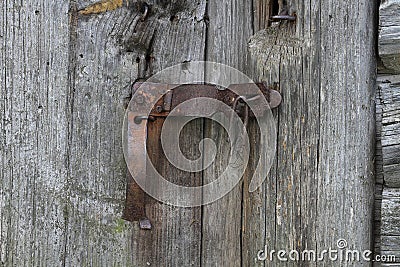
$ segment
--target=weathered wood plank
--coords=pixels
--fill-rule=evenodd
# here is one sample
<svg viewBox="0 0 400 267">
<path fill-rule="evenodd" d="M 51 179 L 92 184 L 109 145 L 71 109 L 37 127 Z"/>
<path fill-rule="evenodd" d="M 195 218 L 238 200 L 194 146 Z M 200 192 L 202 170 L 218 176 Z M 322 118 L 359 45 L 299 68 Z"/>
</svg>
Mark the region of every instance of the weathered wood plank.
<svg viewBox="0 0 400 267">
<path fill-rule="evenodd" d="M 400 83 L 391 83 L 389 79 L 385 82 L 380 85 L 380 99 L 382 106 L 382 124 L 381 137 L 383 161 L 383 173 L 385 185 L 389 187 L 400 187 Z"/>
<path fill-rule="evenodd" d="M 134 266 L 144 266 L 149 263 L 153 266 L 201 266 L 201 208 L 178 208 L 154 202 L 148 205 L 149 215 L 155 227 L 151 232 L 135 231 L 133 235 L 134 243 L 133 255 L 134 259 Z M 153 11 L 158 24 L 146 29 L 144 33 L 155 27 L 156 31 L 152 44 L 151 62 L 148 66 L 149 70 L 145 77 L 153 74 L 169 66 L 186 62 L 189 66 L 191 61 L 203 60 L 205 56 L 206 22 L 204 18 L 206 5 L 206 1 L 174 1 L 170 2 L 154 1 L 154 6 L 159 9 Z M 153 159 L 157 158 L 156 163 L 162 175 L 171 182 L 188 186 L 201 186 L 202 178 L 202 173 L 188 173 L 180 171 L 168 164 L 168 160 L 162 155 L 162 150 L 158 141 L 150 145 L 154 152 Z M 188 125 L 181 134 L 180 145 L 174 143 L 174 146 L 179 146 L 187 157 L 192 159 L 198 157 L 198 143 L 203 137 L 203 120 L 196 120 Z M 154 134 L 154 141 L 160 133 L 159 129 Z M 183 74 L 185 69 L 180 70 Z"/>
<path fill-rule="evenodd" d="M 0 21 L 1 58 L 2 70 L 0 103 L 1 117 L 0 154 L 4 166 L 0 172 L 0 259 L 3 265 L 82 266 L 199 266 L 203 265 L 234 266 L 263 266 L 264 262 L 256 261 L 257 252 L 266 244 L 273 249 L 327 248 L 341 236 L 357 244 L 368 244 L 370 213 L 372 189 L 370 184 L 371 124 L 372 46 L 372 4 L 367 2 L 342 4 L 314 1 L 307 3 L 287 2 L 298 15 L 296 27 L 282 25 L 260 35 L 258 72 L 253 73 L 246 50 L 246 44 L 254 29 L 266 26 L 268 19 L 259 15 L 255 22 L 252 9 L 250 2 L 230 1 L 211 1 L 206 12 L 206 1 L 148 1 L 150 12 L 143 22 L 139 2 L 115 0 L 104 1 L 99 5 L 87 7 L 96 0 L 54 4 L 29 1 L 25 3 L 1 2 L 0 7 L 5 17 Z M 244 181 L 222 200 L 202 208 L 174 208 L 152 201 L 147 206 L 155 228 L 151 231 L 139 231 L 138 226 L 120 220 L 125 191 L 125 167 L 121 145 L 122 120 L 126 99 L 130 94 L 130 85 L 136 78 L 145 78 L 164 68 L 177 63 L 204 59 L 225 63 L 270 83 L 279 82 L 284 101 L 277 119 L 279 123 L 277 163 L 262 189 L 247 195 L 248 178 L 254 166 L 250 165 Z M 182 148 L 189 156 L 198 157 L 197 143 L 204 136 L 215 137 L 220 153 L 215 166 L 207 173 L 215 176 L 223 169 L 227 153 L 226 136 L 215 123 L 207 122 L 205 134 L 203 122 L 198 121 L 187 126 L 182 136 Z M 154 162 L 171 181 L 199 185 L 202 175 L 182 173 L 168 166 L 162 155 L 159 142 L 151 141 L 149 147 Z M 257 143 L 257 129 L 252 123 L 249 127 L 252 142 Z M 358 61 L 359 73 L 348 71 Z M 252 149 L 252 160 L 258 156 L 257 147 Z M 152 141 L 160 134 L 154 129 Z M 265 262 L 269 266 L 276 266 L 276 262 Z M 358 15 L 350 19 L 347 12 Z"/>
<path fill-rule="evenodd" d="M 397 15 L 400 13 L 400 0 L 387 0 L 385 1 L 381 1 L 380 9 L 379 13 L 380 17 L 379 44 L 379 54 L 381 62 L 380 61 L 379 72 L 381 73 L 400 74 L 400 63 L 399 59 L 400 53 L 399 45 L 400 35 L 400 16 Z"/>
<path fill-rule="evenodd" d="M 138 3 L 124 1 L 121 6 L 113 10 L 106 9 L 98 13 L 96 8 L 86 9 L 88 1 L 78 1 L 78 10 L 87 10 L 77 14 L 75 57 L 75 71 L 72 144 L 71 161 L 71 204 L 68 240 L 69 265 L 89 264 L 101 265 L 144 266 L 180 266 L 198 265 L 199 257 L 200 231 L 195 230 L 200 227 L 201 217 L 199 208 L 190 209 L 174 208 L 155 202 L 148 203 L 148 214 L 154 225 L 153 231 L 140 231 L 135 222 L 132 226 L 120 219 L 125 191 L 125 167 L 121 144 L 122 121 L 124 110 L 124 100 L 130 96 L 130 85 L 138 78 L 147 78 L 159 70 L 180 62 L 204 59 L 205 25 L 202 19 L 204 13 L 205 3 L 201 1 L 195 2 L 176 1 L 169 3 L 157 1 L 147 1 L 149 8 L 148 16 L 142 21 L 142 6 Z M 154 151 L 162 170 L 167 177 L 190 181 L 198 176 L 180 173 L 170 168 L 162 158 L 158 147 L 159 143 L 154 141 L 149 145 Z M 195 123 L 189 130 L 202 135 L 199 123 Z M 192 143 L 184 140 L 183 150 L 194 147 Z"/>
<path fill-rule="evenodd" d="M 202 251 L 202 266 L 209 266 L 250 266 L 259 266 L 260 264 L 257 259 L 257 251 L 263 248 L 264 230 L 264 193 L 262 189 L 249 195 L 243 192 L 249 188 L 243 188 L 243 184 L 239 183 L 231 192 L 214 203 L 204 206 L 203 210 Z M 247 43 L 253 32 L 253 13 L 251 1 L 208 1 L 207 15 L 209 19 L 207 39 L 207 49 L 206 60 L 225 64 L 247 74 L 251 73 L 249 65 L 249 55 L 247 49 Z M 218 157 L 214 162 L 214 166 L 204 171 L 204 183 L 208 183 L 212 180 L 208 177 L 217 177 L 225 170 L 229 157 L 230 144 L 226 134 L 221 132 L 221 128 L 217 123 L 209 121 L 205 125 L 205 136 L 213 138 L 216 142 L 218 149 Z M 206 79 L 215 79 L 222 74 L 209 72 Z M 256 148 L 252 153 L 258 153 Z"/>
<path fill-rule="evenodd" d="M 251 43 L 254 57 L 258 59 L 258 66 L 260 75 L 271 82 L 279 82 L 283 101 L 279 111 L 277 194 L 277 211 L 275 228 L 267 228 L 266 232 L 276 231 L 276 242 L 269 245 L 278 249 L 321 249 L 335 245 L 338 238 L 344 238 L 354 245 L 371 248 L 373 187 L 372 168 L 374 121 L 372 120 L 374 111 L 374 81 L 373 20 L 365 19 L 373 17 L 377 7 L 368 1 L 339 3 L 328 1 L 312 1 L 308 3 L 297 3 L 297 14 L 313 14 L 306 18 L 302 16 L 298 17 L 298 23 L 292 24 L 284 22 L 256 34 Z M 278 263 L 291 266 L 297 263 Z"/>
<path fill-rule="evenodd" d="M 381 238 L 381 255 L 396 255 L 396 262 L 400 263 L 400 189 L 396 189 L 384 188 L 382 198 L 382 215 Z"/>
<path fill-rule="evenodd" d="M 382 227 L 381 232 L 382 236 L 400 236 L 400 189 L 392 189 L 384 188 L 383 194 L 382 205 Z"/>
<path fill-rule="evenodd" d="M 0 181 L 0 266 L 62 266 L 65 259 L 65 233 L 66 223 L 65 204 L 67 183 L 68 143 L 69 135 L 68 70 L 69 33 L 68 18 L 69 1 L 52 2 L 46 1 L 1 1 L 0 6 L 0 64 L 1 68 L 0 83 L 0 156 L 1 160 Z"/>
<path fill-rule="evenodd" d="M 78 1 L 76 6 L 71 10 L 71 67 L 74 72 L 72 81 L 73 91 L 71 95 L 72 101 L 72 122 L 70 162 L 69 195 L 67 245 L 67 259 L 66 264 L 71 266 L 84 265 L 130 265 L 132 261 L 131 256 L 131 225 L 120 219 L 125 190 L 125 175 L 126 169 L 123 158 L 121 141 L 122 125 L 122 119 L 124 112 L 124 99 L 130 95 L 130 84 L 136 79 L 138 71 L 136 63 L 136 53 L 122 53 L 121 48 L 117 44 L 118 31 L 132 19 L 140 15 L 127 8 L 123 8 L 105 13 L 80 15 L 77 11 L 89 4 L 85 1 Z"/>
</svg>

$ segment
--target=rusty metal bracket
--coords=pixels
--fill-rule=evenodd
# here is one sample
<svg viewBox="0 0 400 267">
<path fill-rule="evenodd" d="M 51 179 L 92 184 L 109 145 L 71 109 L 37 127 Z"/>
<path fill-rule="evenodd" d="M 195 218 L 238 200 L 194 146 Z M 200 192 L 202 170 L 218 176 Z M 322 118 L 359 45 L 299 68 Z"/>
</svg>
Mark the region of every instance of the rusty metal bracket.
<svg viewBox="0 0 400 267">
<path fill-rule="evenodd" d="M 133 179 L 132 174 L 137 179 L 145 179 L 146 173 L 146 165 L 147 157 L 146 153 L 147 131 L 147 125 L 157 119 L 164 119 L 174 110 L 174 116 L 182 116 L 179 111 L 173 109 L 180 104 L 191 99 L 200 97 L 204 97 L 216 99 L 229 106 L 247 123 L 248 119 L 260 114 L 264 112 L 263 108 L 249 110 L 245 102 L 260 97 L 260 95 L 245 94 L 251 86 L 254 90 L 254 84 L 233 84 L 227 88 L 221 88 L 215 85 L 205 84 L 187 84 L 178 86 L 174 85 L 154 83 L 134 83 L 132 91 L 133 95 L 141 85 L 148 86 L 149 90 L 158 90 L 161 88 L 167 92 L 156 102 L 149 115 L 137 114 L 134 107 L 128 105 L 127 137 L 128 135 L 127 145 L 128 152 L 136 162 L 128 162 L 127 185 L 125 207 L 122 218 L 129 221 L 139 221 L 140 229 L 149 230 L 152 226 L 146 214 L 146 205 L 148 196 L 146 194 Z M 256 84 L 269 104 L 271 109 L 278 107 L 281 102 L 281 95 L 275 88 L 269 87 L 262 83 L 256 83 Z M 139 102 L 143 102 L 150 99 L 143 95 L 143 99 L 139 98 Z M 244 92 L 243 95 L 238 95 L 229 89 L 233 89 L 237 92 Z"/>
</svg>

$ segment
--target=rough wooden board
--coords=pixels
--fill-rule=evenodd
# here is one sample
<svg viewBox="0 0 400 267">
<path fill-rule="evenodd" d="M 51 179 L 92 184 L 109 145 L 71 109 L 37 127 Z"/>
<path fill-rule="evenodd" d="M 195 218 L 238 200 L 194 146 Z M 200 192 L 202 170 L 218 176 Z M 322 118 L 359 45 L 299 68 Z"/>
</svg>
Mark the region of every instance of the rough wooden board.
<svg viewBox="0 0 400 267">
<path fill-rule="evenodd" d="M 148 204 L 149 215 L 155 226 L 151 233 L 135 230 L 133 234 L 133 246 L 132 254 L 134 266 L 144 266 L 149 263 L 153 266 L 200 266 L 201 258 L 201 208 L 176 208 L 156 202 Z M 205 1 L 174 1 L 170 3 L 154 1 L 155 6 L 159 3 L 159 9 L 155 11 L 154 17 L 158 17 L 158 24 L 143 29 L 143 36 L 156 29 L 156 33 L 153 39 L 149 65 L 145 68 L 143 60 L 140 65 L 141 77 L 149 76 L 167 67 L 180 63 L 190 64 L 190 61 L 203 60 L 205 51 L 206 22 L 203 18 L 205 14 Z M 161 149 L 158 142 L 151 145 L 161 173 L 167 178 L 176 183 L 183 183 L 189 186 L 200 186 L 202 174 L 183 173 L 169 166 L 166 159 L 160 156 Z M 202 120 L 192 123 L 181 136 L 181 149 L 190 156 L 196 155 L 198 141 L 203 137 Z"/>
<path fill-rule="evenodd" d="M 130 96 L 130 85 L 138 78 L 146 78 L 166 67 L 180 62 L 203 59 L 204 55 L 204 24 L 201 20 L 205 5 L 203 2 L 184 2 L 162 3 L 158 1 L 149 2 L 151 9 L 147 18 L 142 22 L 142 14 L 135 5 L 124 5 L 118 9 L 99 14 L 77 16 L 75 56 L 76 68 L 75 77 L 74 112 L 71 164 L 71 214 L 68 239 L 69 265 L 88 264 L 102 265 L 145 266 L 149 263 L 155 266 L 198 265 L 199 257 L 200 231 L 195 230 L 201 220 L 199 209 L 177 209 L 155 202 L 148 204 L 149 215 L 154 225 L 154 229 L 148 232 L 139 230 L 136 222 L 132 225 L 120 219 L 125 196 L 125 167 L 121 144 L 122 122 L 124 110 L 124 100 Z M 182 175 L 172 171 L 160 158 L 159 165 L 165 165 L 164 173 L 183 180 L 190 180 L 191 175 Z M 85 1 L 79 1 L 78 8 L 85 8 Z M 192 145 L 187 139 L 185 144 L 191 149 Z M 195 124 L 193 131 L 201 133 Z M 154 149 L 157 156 L 159 150 Z M 157 142 L 150 146 L 157 146 Z"/>
<path fill-rule="evenodd" d="M 210 243 L 204 248 L 186 246 L 192 244 L 200 244 L 197 219 L 201 219 L 198 209 L 172 209 L 158 203 L 149 204 L 151 216 L 159 223 L 149 239 L 148 232 L 138 231 L 137 227 L 119 220 L 124 199 L 125 171 L 120 144 L 120 133 L 124 102 L 130 91 L 127 86 L 138 77 L 146 77 L 159 70 L 175 63 L 206 58 L 226 63 L 250 73 L 245 46 L 251 32 L 251 8 L 247 6 L 243 15 L 239 1 L 225 5 L 224 1 L 210 3 L 210 32 L 208 36 L 209 54 L 205 56 L 206 24 L 208 20 L 204 15 L 205 1 L 149 1 L 155 8 L 149 18 L 142 23 L 134 6 L 124 6 L 113 11 L 77 17 L 75 11 L 86 7 L 94 1 L 80 1 L 71 8 L 71 32 L 70 69 L 67 65 L 69 43 L 67 24 L 68 2 L 61 4 L 23 3 L 21 9 L 13 2 L 0 3 L 4 16 L 0 37 L 4 36 L 1 59 L 14 66 L 10 71 L 3 69 L 2 82 L 11 86 L 1 94 L 0 109 L 9 116 L 0 121 L 3 131 L 2 140 L 8 149 L 0 150 L 5 167 L 1 173 L 1 197 L 13 205 L 1 207 L 1 240 L 17 240 L 12 242 L 1 242 L 1 260 L 6 259 L 16 265 L 116 265 L 200 265 L 200 254 L 205 257 L 204 262 L 222 262 L 229 266 L 231 262 L 247 265 L 254 255 L 265 244 L 294 244 L 301 239 L 301 247 L 312 248 L 317 241 L 307 236 L 315 236 L 317 232 L 313 224 L 318 215 L 324 223 L 330 217 L 321 215 L 313 208 L 318 204 L 313 190 L 320 178 L 315 168 L 328 165 L 318 161 L 318 151 L 319 107 L 306 105 L 319 102 L 320 84 L 318 65 L 321 51 L 303 52 L 310 47 L 319 47 L 320 42 L 309 43 L 310 38 L 320 34 L 320 2 L 297 3 L 299 18 L 295 33 L 306 38 L 304 50 L 281 43 L 274 43 L 273 47 L 278 54 L 270 69 L 263 70 L 259 75 L 269 81 L 289 79 L 281 85 L 283 93 L 289 96 L 282 108 L 285 115 L 280 118 L 280 142 L 286 138 L 292 143 L 277 157 L 285 163 L 277 161 L 279 172 L 274 169 L 266 186 L 243 204 L 240 195 L 228 197 L 219 207 L 229 208 L 215 220 L 221 223 L 231 217 L 233 223 L 218 233 L 212 224 L 202 226 L 209 233 L 217 233 L 221 242 L 217 245 L 228 252 L 219 254 Z M 335 30 L 346 21 L 337 21 L 345 10 L 337 9 L 337 3 L 330 3 L 329 11 L 337 11 L 331 19 Z M 33 27 L 33 17 L 43 25 L 40 31 L 27 31 L 19 26 Z M 47 102 L 42 107 L 43 125 L 35 118 L 40 102 Z M 355 3 L 346 3 L 345 9 L 358 14 Z M 303 173 L 306 186 L 294 187 L 303 177 L 289 177 Z M 280 225 L 275 232 L 278 220 L 296 223 L 291 225 Z M 216 136 L 221 135 L 221 131 L 211 125 L 210 131 Z M 298 65 L 302 66 L 302 75 L 290 71 Z M 361 20 L 358 27 L 374 28 L 365 21 Z M 225 242 L 221 237 L 228 237 L 243 244 Z M 368 3 L 362 2 L 358 8 L 369 10 Z M 25 139 L 20 147 L 14 146 L 21 136 Z M 194 132 L 200 133 L 200 124 L 192 125 Z M 299 123 L 301 113 L 307 114 L 306 121 Z M 326 47 L 328 56 L 336 43 L 333 39 L 333 45 Z M 341 169 L 342 158 L 332 166 Z M 297 222 L 299 204 L 303 219 Z M 285 67 L 286 59 L 299 52 Z M 43 160 L 50 168 L 39 169 Z M 37 206 L 36 217 L 31 216 L 32 208 Z M 225 16 L 220 10 L 230 10 L 232 14 Z M 41 5 L 39 13 L 35 15 L 35 5 Z M 324 92 L 334 94 L 328 84 Z M 50 60 L 48 70 L 44 63 L 47 56 Z M 367 38 L 371 38 L 363 28 L 359 29 Z M 246 236 L 234 236 L 242 229 Z M 43 182 L 31 186 L 35 178 Z M 261 202 L 265 194 L 265 212 Z M 346 30 L 353 30 L 353 20 Z M 28 197 L 32 199 L 31 205 L 26 206 Z M 71 88 L 68 84 L 68 69 L 70 74 Z M 361 197 L 365 196 L 362 185 L 360 189 Z M 370 18 L 369 14 L 361 14 L 362 18 Z M 268 227 L 257 232 L 264 223 Z M 36 258 L 30 257 L 31 252 L 38 254 Z M 57 131 L 48 130 L 56 124 Z M 369 155 L 361 145 L 358 149 Z M 223 168 L 222 160 L 216 168 Z M 284 163 L 289 170 L 281 170 Z M 32 170 L 43 175 L 34 176 Z M 325 62 L 336 62 L 329 57 Z M 293 159 L 293 153 L 302 157 Z M 44 223 L 31 224 L 42 219 Z M 328 207 L 322 202 L 320 209 Z M 365 42 L 353 40 L 358 45 Z M 209 209 L 214 214 L 221 211 Z M 32 149 L 30 142 L 37 144 Z M 258 204 L 261 210 L 254 211 Z M 236 208 L 245 210 L 239 213 Z M 324 65 L 328 72 L 330 66 Z"/>
<path fill-rule="evenodd" d="M 382 215 L 381 238 L 381 255 L 396 255 L 396 262 L 400 264 L 400 199 L 400 189 L 396 189 L 384 188 L 382 198 Z"/>
<path fill-rule="evenodd" d="M 280 89 L 283 98 L 283 102 L 277 111 L 279 115 L 278 150 L 276 179 L 277 185 L 275 194 L 268 191 L 267 198 L 276 196 L 277 202 L 274 208 L 276 212 L 273 222 L 267 225 L 266 232 L 274 234 L 274 239 L 265 239 L 269 249 L 286 249 L 315 248 L 315 241 L 307 236 L 315 236 L 315 230 L 312 226 L 316 216 L 315 199 L 312 195 L 316 187 L 315 176 L 318 165 L 316 161 L 318 144 L 304 138 L 304 135 L 318 136 L 319 128 L 318 120 L 311 120 L 306 118 L 316 118 L 318 114 L 318 109 L 303 105 L 302 98 L 307 98 L 307 103 L 319 98 L 314 89 L 319 83 L 312 83 L 302 76 L 308 76 L 309 69 L 316 64 L 316 57 L 309 57 L 306 63 L 301 63 L 302 50 L 296 46 L 297 39 L 288 39 L 288 45 L 285 47 L 284 37 L 273 27 L 256 35 L 251 44 L 251 48 L 259 58 L 258 63 L 260 78 L 272 84 L 281 80 Z M 293 34 L 293 29 L 281 25 L 281 29 Z M 300 72 L 290 73 L 293 68 L 297 68 L 301 65 Z M 301 83 L 299 93 L 292 89 Z M 273 266 L 278 263 L 274 262 L 265 262 L 269 266 Z M 318 81 L 318 73 L 314 73 L 312 78 Z M 268 219 L 272 214 L 269 208 L 266 215 Z M 301 225 L 300 223 L 300 213 L 303 213 Z M 303 232 L 304 239 L 299 233 Z"/>
<path fill-rule="evenodd" d="M 400 12 L 400 0 L 386 0 L 381 3 L 379 12 L 380 16 L 379 47 L 379 54 L 381 61 L 381 65 L 379 70 L 381 73 L 400 74 L 400 50 L 399 46 L 400 38 L 400 18 L 398 15 Z"/>
<path fill-rule="evenodd" d="M 0 63 L 1 67 L 0 84 L 0 156 L 1 160 L 0 183 L 0 266 L 62 266 L 65 258 L 65 198 L 68 157 L 67 153 L 69 120 L 70 116 L 68 106 L 68 47 L 69 39 L 68 16 L 68 1 L 53 3 L 46 1 L 1 1 L 0 6 L 1 17 L 0 22 Z"/>
<path fill-rule="evenodd" d="M 135 53 L 121 53 L 121 47 L 117 46 L 116 36 L 121 29 L 114 25 L 124 26 L 132 18 L 139 15 L 128 9 L 122 9 L 98 15 L 86 16 L 76 14 L 77 7 L 73 7 L 71 14 L 71 46 L 70 63 L 73 71 L 72 84 L 72 122 L 70 163 L 68 223 L 66 248 L 67 252 L 66 265 L 128 265 L 132 262 L 130 257 L 131 249 L 130 239 L 132 227 L 121 219 L 122 206 L 124 202 L 126 169 L 123 156 L 121 139 L 122 131 L 122 120 L 124 113 L 124 99 L 130 95 L 130 84 L 136 79 L 138 71 Z"/>
<path fill-rule="evenodd" d="M 381 232 L 382 236 L 400 236 L 400 189 L 394 189 L 384 188 L 383 194 L 382 205 L 382 227 Z M 382 248 L 386 245 L 382 243 Z"/>
<path fill-rule="evenodd" d="M 368 1 L 363 1 L 356 3 L 344 4 L 333 12 L 329 9 L 333 6 L 325 6 L 321 13 L 321 64 L 321 87 L 320 96 L 321 118 L 319 174 L 318 201 L 318 230 L 317 238 L 325 241 L 319 241 L 318 247 L 326 246 L 329 241 L 333 244 L 338 238 L 345 238 L 349 243 L 362 248 L 371 248 L 372 220 L 371 216 L 373 199 L 373 171 L 374 123 L 375 65 L 375 52 L 372 45 L 374 42 L 376 29 L 374 25 L 375 11 L 375 3 Z"/>
<path fill-rule="evenodd" d="M 400 251 L 400 236 L 382 236 L 381 241 L 382 239 L 382 249 L 385 250 L 395 250 Z"/>
<path fill-rule="evenodd" d="M 257 34 L 250 45 L 258 61 L 259 73 L 269 81 L 279 82 L 283 100 L 279 113 L 277 192 L 278 195 L 276 229 L 267 228 L 265 232 L 276 231 L 276 243 L 269 245 L 281 248 L 319 249 L 336 245 L 337 238 L 345 238 L 350 242 L 367 248 L 371 247 L 373 189 L 372 168 L 374 121 L 374 52 L 371 47 L 374 39 L 373 32 L 373 21 L 365 18 L 374 18 L 375 6 L 367 0 L 357 4 L 348 2 L 340 4 L 326 1 L 312 1 L 308 3 L 297 4 L 298 14 L 314 14 L 306 19 L 300 15 L 299 22 L 292 26 L 285 23 Z M 290 267 L 294 263 L 286 263 Z"/>
<path fill-rule="evenodd" d="M 381 83 L 379 87 L 380 91 L 380 100 L 382 108 L 382 123 L 381 136 L 383 164 L 383 175 L 385 186 L 390 187 L 400 187 L 400 110 L 400 83 L 390 83 L 391 79 L 395 80 L 395 77 L 390 77 L 383 83 Z"/>
<path fill-rule="evenodd" d="M 263 203 L 264 195 L 263 189 L 255 192 L 243 203 L 243 192 L 249 188 L 242 188 L 241 182 L 231 192 L 221 199 L 203 208 L 202 266 L 209 266 L 250 266 L 258 266 L 263 263 L 257 261 L 257 251 L 263 248 L 264 219 L 262 215 L 264 211 Z M 226 64 L 247 74 L 251 74 L 249 63 L 249 55 L 247 49 L 247 43 L 253 32 L 253 13 L 251 1 L 234 1 L 209 1 L 207 11 L 209 21 L 207 35 L 206 60 Z M 229 155 L 229 145 L 226 141 L 226 137 L 216 123 L 206 122 L 205 127 L 205 134 L 216 139 L 220 157 L 212 168 L 204 171 L 205 183 L 211 182 L 206 177 L 217 177 L 225 169 Z M 211 73 L 207 78 L 218 77 L 219 73 Z M 259 207 L 257 213 L 253 211 Z"/>
</svg>

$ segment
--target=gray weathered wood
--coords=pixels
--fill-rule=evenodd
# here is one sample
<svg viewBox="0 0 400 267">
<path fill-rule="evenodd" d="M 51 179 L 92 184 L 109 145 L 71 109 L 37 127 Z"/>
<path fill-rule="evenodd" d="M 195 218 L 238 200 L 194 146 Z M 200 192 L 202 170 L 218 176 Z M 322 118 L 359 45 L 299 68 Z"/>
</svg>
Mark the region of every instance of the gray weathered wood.
<svg viewBox="0 0 400 267">
<path fill-rule="evenodd" d="M 3 1 L 0 5 L 3 17 L 0 21 L 1 61 L 2 66 L 0 103 L 1 149 L 2 168 L 0 175 L 0 263 L 6 266 L 276 266 L 277 262 L 257 262 L 257 252 L 266 245 L 272 249 L 312 249 L 332 246 L 339 237 L 369 248 L 372 214 L 372 186 L 371 179 L 372 145 L 373 29 L 374 6 L 370 2 L 289 1 L 290 10 L 296 10 L 298 22 L 293 26 L 284 24 L 257 34 L 252 43 L 256 58 L 249 58 L 247 44 L 252 34 L 268 25 L 270 1 L 204 1 L 148 1 L 150 14 L 142 21 L 141 2 L 117 0 L 64 1 L 58 4 L 29 0 L 24 2 Z M 279 127 L 276 162 L 263 187 L 251 194 L 246 191 L 255 162 L 250 162 L 243 182 L 222 200 L 202 208 L 175 208 L 150 200 L 147 206 L 154 227 L 152 231 L 140 231 L 136 223 L 131 224 L 120 219 L 125 197 L 125 165 L 122 152 L 121 135 L 124 109 L 130 94 L 130 85 L 138 78 L 145 78 L 173 64 L 205 59 L 225 63 L 246 73 L 256 80 L 265 80 L 269 83 L 279 82 L 284 101 L 276 114 Z M 217 174 L 224 169 L 227 150 L 225 133 L 213 122 L 198 120 L 185 127 L 180 146 L 189 157 L 198 157 L 197 142 L 204 137 L 214 137 L 221 153 L 207 174 Z M 148 150 L 158 170 L 172 181 L 189 185 L 200 185 L 202 175 L 184 173 L 168 165 L 157 140 L 160 120 L 151 126 Z M 251 143 L 258 143 L 257 126 L 251 121 L 249 128 Z M 256 145 L 251 151 L 252 159 L 257 159 L 258 151 Z M 298 263 L 278 263 L 282 266 Z"/>
<path fill-rule="evenodd" d="M 279 113 L 278 154 L 276 223 L 274 228 L 267 228 L 266 232 L 275 231 L 275 243 L 267 243 L 271 248 L 304 249 L 321 249 L 335 245 L 338 238 L 345 238 L 350 245 L 371 248 L 373 189 L 373 143 L 374 123 L 373 119 L 374 105 L 374 72 L 375 68 L 373 47 L 374 33 L 373 17 L 376 7 L 369 1 L 347 2 L 314 1 L 307 3 L 299 3 L 295 1 L 297 5 L 297 24 L 283 23 L 274 25 L 267 30 L 257 33 L 250 44 L 254 58 L 258 59 L 259 76 L 270 82 L 279 82 L 283 100 Z M 296 263 L 286 263 L 290 267 Z"/>
<path fill-rule="evenodd" d="M 381 255 L 396 255 L 396 262 L 400 264 L 400 189 L 394 189 L 384 188 L 382 198 L 382 216 L 381 239 Z"/>
<path fill-rule="evenodd" d="M 1 160 L 0 183 L 0 266 L 63 266 L 65 258 L 65 246 L 67 214 L 66 191 L 67 191 L 69 130 L 70 126 L 68 57 L 69 45 L 68 1 L 51 2 L 47 1 L 31 1 L 1 1 L 0 6 L 0 64 L 1 68 L 0 83 L 0 156 Z"/>
<path fill-rule="evenodd" d="M 264 218 L 252 212 L 252 203 L 255 209 L 259 206 L 260 215 L 263 214 L 263 200 L 262 191 L 254 194 L 254 199 L 259 199 L 261 203 L 248 198 L 248 202 L 243 202 L 242 191 L 249 189 L 242 188 L 242 184 L 238 184 L 231 192 L 219 200 L 203 208 L 202 266 L 240 266 L 243 260 L 245 265 L 257 265 L 256 251 L 262 248 L 262 242 Z M 252 33 L 252 6 L 250 1 L 208 1 L 208 12 L 209 24 L 207 38 L 207 49 L 206 60 L 225 64 L 244 72 L 248 71 L 248 60 L 247 43 Z M 221 130 L 217 123 L 209 122 L 205 125 L 206 135 L 214 138 L 217 142 L 219 158 L 216 159 L 214 167 L 205 170 L 205 177 L 217 177 L 225 170 L 229 154 L 230 145 L 226 135 Z M 261 236 L 249 242 L 251 236 L 257 234 Z M 218 77 L 219 73 L 210 73 L 214 77 Z M 208 179 L 203 183 L 210 183 Z M 256 216 L 257 220 L 251 217 Z"/>
<path fill-rule="evenodd" d="M 400 47 L 399 43 L 400 35 L 400 16 L 398 15 L 400 12 L 400 0 L 386 0 L 381 3 L 379 12 L 380 16 L 380 24 L 379 39 L 379 55 L 381 60 L 380 65 L 379 71 L 383 73 L 400 74 L 400 63 L 399 59 L 400 53 Z"/>
<path fill-rule="evenodd" d="M 153 231 L 140 231 L 135 223 L 131 226 L 120 219 L 122 206 L 125 195 L 125 170 L 121 144 L 121 136 L 124 98 L 129 97 L 131 84 L 138 78 L 147 78 L 166 67 L 186 61 L 204 59 L 205 24 L 202 20 L 205 6 L 204 2 L 189 2 L 177 1 L 169 3 L 162 3 L 158 1 L 147 1 L 151 9 L 147 18 L 142 22 L 140 7 L 131 2 L 125 3 L 117 10 L 94 14 L 78 14 L 76 32 L 76 71 L 75 86 L 73 148 L 71 159 L 72 165 L 71 171 L 75 186 L 78 188 L 72 209 L 86 213 L 74 216 L 75 220 L 71 225 L 68 247 L 72 255 L 70 265 L 75 265 L 84 259 L 87 263 L 96 262 L 100 265 L 163 266 L 199 266 L 201 213 L 199 208 L 187 209 L 175 208 L 153 201 L 147 205 L 148 215 L 153 224 Z M 168 166 L 168 161 L 162 156 L 157 137 L 151 135 L 149 151 L 163 175 L 175 182 L 193 180 L 193 186 L 201 182 L 201 175 L 184 174 Z M 193 124 L 189 130 L 202 136 L 201 121 Z M 183 140 L 183 151 L 190 152 L 195 147 L 189 140 Z M 86 7 L 87 1 L 79 1 L 78 10 Z M 122 225 L 119 233 L 115 225 Z M 158 131 L 152 131 L 155 136 Z M 75 251 L 73 244 L 77 244 Z M 196 136 L 186 135 L 191 138 Z"/>
<path fill-rule="evenodd" d="M 383 166 L 384 183 L 388 187 L 400 187 L 400 83 L 390 83 L 388 79 L 387 82 L 380 85 L 380 99 L 382 106 L 382 125 L 381 140 L 382 144 Z"/>
<path fill-rule="evenodd" d="M 377 130 L 378 144 L 381 148 L 381 153 L 377 155 L 376 165 L 378 169 L 377 176 L 377 183 L 383 183 L 383 196 L 376 195 L 377 202 L 376 209 L 381 208 L 378 213 L 380 217 L 376 227 L 379 227 L 379 233 L 375 238 L 377 247 L 382 255 L 396 255 L 399 262 L 399 228 L 396 217 L 398 202 L 396 190 L 390 187 L 400 187 L 400 168 L 399 163 L 400 149 L 399 145 L 400 141 L 399 135 L 400 121 L 398 113 L 400 109 L 399 89 L 400 75 L 385 76 L 381 75 L 378 79 L 380 83 L 378 90 L 377 109 L 377 119 L 381 120 L 380 126 Z M 381 29 L 379 39 L 379 53 L 384 65 L 388 69 L 380 70 L 381 72 L 398 73 L 399 70 L 397 57 L 400 50 L 400 46 L 398 42 L 399 22 L 399 17 L 395 10 L 400 8 L 398 1 L 386 1 L 381 4 L 380 21 Z M 389 264 L 388 265 L 382 264 L 382 266 L 394 266 Z"/>
</svg>

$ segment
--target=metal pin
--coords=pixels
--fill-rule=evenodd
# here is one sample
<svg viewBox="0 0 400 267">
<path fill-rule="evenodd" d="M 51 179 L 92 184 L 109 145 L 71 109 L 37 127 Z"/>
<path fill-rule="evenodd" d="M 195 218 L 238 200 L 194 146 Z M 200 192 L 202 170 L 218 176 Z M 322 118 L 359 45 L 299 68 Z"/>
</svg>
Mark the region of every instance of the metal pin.
<svg viewBox="0 0 400 267">
<path fill-rule="evenodd" d="M 144 120 L 155 121 L 155 117 L 151 116 L 147 116 L 143 115 L 145 116 L 137 116 L 134 118 L 134 122 L 137 124 L 139 124 Z"/>
<path fill-rule="evenodd" d="M 284 20 L 291 21 L 295 21 L 296 19 L 296 17 L 295 16 L 285 15 L 276 15 L 272 17 L 271 20 L 272 21 L 280 21 Z"/>
</svg>

